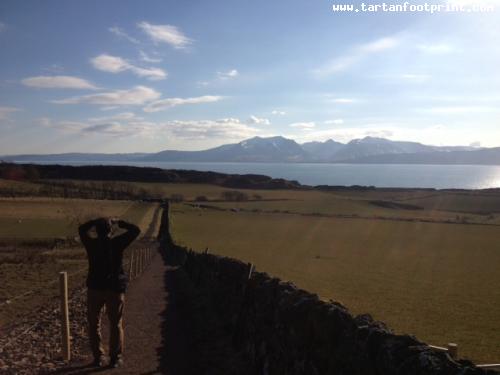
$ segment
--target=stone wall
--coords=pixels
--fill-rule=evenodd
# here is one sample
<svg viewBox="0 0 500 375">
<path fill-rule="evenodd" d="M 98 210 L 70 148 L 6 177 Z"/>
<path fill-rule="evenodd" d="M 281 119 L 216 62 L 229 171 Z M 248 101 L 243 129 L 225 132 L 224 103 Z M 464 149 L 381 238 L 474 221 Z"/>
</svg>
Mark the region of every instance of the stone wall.
<svg viewBox="0 0 500 375">
<path fill-rule="evenodd" d="M 237 260 L 203 253 L 197 253 L 173 244 L 168 229 L 168 208 L 163 223 L 165 249 L 173 260 L 180 263 L 198 290 L 208 298 L 225 331 L 231 338 L 234 349 L 245 356 L 251 365 L 250 374 L 293 375 L 297 374 L 318 375 L 328 374 L 343 375 L 450 375 L 497 374 L 496 372 L 482 370 L 465 360 L 454 361 L 445 353 L 436 351 L 411 336 L 394 334 L 384 323 L 375 321 L 368 315 L 353 316 L 342 304 L 322 301 L 315 295 L 261 272 L 252 272 L 250 278 L 250 265 Z"/>
</svg>

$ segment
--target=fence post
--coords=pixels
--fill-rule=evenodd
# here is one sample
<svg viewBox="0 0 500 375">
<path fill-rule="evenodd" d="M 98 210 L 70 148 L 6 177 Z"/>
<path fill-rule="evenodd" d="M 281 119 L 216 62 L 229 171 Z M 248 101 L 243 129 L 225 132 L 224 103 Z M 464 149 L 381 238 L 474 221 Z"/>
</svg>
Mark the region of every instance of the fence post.
<svg viewBox="0 0 500 375">
<path fill-rule="evenodd" d="M 249 265 L 249 267 L 248 280 L 252 279 L 251 278 L 255 267 L 254 266 L 251 262 Z"/>
<path fill-rule="evenodd" d="M 129 271 L 129 279 L 132 280 L 133 274 L 132 276 L 133 271 L 134 259 L 134 253 L 133 250 L 130 258 Z"/>
<path fill-rule="evenodd" d="M 139 262 L 140 264 L 139 250 L 136 250 L 136 258 L 135 273 L 135 277 L 137 277 L 139 273 Z"/>
<path fill-rule="evenodd" d="M 61 343 L 63 360 L 70 361 L 71 357 L 70 342 L 70 331 L 69 318 L 68 295 L 68 281 L 67 272 L 59 272 L 60 296 L 61 320 Z"/>
<path fill-rule="evenodd" d="M 456 359 L 458 358 L 458 345 L 454 343 L 449 343 L 447 346 L 448 352 L 451 358 Z"/>
</svg>

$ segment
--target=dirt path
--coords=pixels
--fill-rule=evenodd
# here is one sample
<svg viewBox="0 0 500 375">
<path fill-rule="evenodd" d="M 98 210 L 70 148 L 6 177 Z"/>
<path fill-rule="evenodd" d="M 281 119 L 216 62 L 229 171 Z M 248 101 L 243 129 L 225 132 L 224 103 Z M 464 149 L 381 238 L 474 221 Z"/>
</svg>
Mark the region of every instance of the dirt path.
<svg viewBox="0 0 500 375">
<path fill-rule="evenodd" d="M 73 364 L 65 368 L 59 369 L 56 373 L 73 374 L 89 374 L 93 373 L 110 374 L 162 374 L 177 375 L 190 374 L 190 333 L 189 324 L 179 305 L 176 295 L 178 280 L 177 268 L 168 266 L 160 254 L 156 254 L 151 263 L 141 276 L 132 282 L 126 294 L 124 321 L 125 333 L 124 366 L 118 369 L 100 368 L 93 368 L 81 363 Z M 107 343 L 107 326 L 103 326 L 104 343 Z M 91 362 L 91 356 L 89 351 L 86 355 L 88 359 L 85 363 Z M 103 322 L 107 321 L 103 314 Z"/>
</svg>

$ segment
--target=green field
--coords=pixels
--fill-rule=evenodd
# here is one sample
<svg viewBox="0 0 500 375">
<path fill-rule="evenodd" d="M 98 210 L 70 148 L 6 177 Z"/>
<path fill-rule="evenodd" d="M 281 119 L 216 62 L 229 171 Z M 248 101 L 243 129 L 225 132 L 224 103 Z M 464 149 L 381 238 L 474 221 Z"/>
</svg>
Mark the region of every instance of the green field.
<svg viewBox="0 0 500 375">
<path fill-rule="evenodd" d="M 0 198 L 0 281 L 0 327 L 5 324 L 14 321 L 37 306 L 58 294 L 57 274 L 61 271 L 67 271 L 69 276 L 70 289 L 83 285 L 86 276 L 87 264 L 86 253 L 82 246 L 73 241 L 65 242 L 54 248 L 54 239 L 73 239 L 78 236 L 77 231 L 78 225 L 88 219 L 102 216 L 117 217 L 137 224 L 144 235 L 151 226 L 157 230 L 160 220 L 152 221 L 159 204 L 128 201 L 113 201 L 49 198 L 40 198 Z M 137 241 L 133 246 L 142 246 Z M 126 254 L 126 260 L 130 254 L 130 249 Z M 154 229 L 151 234 L 156 234 Z"/>
<path fill-rule="evenodd" d="M 0 239 L 64 238 L 77 236 L 77 226 L 90 219 L 103 216 L 112 217 L 119 217 L 134 223 L 139 226 L 144 234 L 148 228 L 158 204 L 126 201 L 112 201 L 50 198 L 0 198 Z"/>
<path fill-rule="evenodd" d="M 300 287 L 319 294 L 325 300 L 331 299 L 342 302 L 355 314 L 369 313 L 400 333 L 409 333 L 433 345 L 445 345 L 449 342 L 458 342 L 461 357 L 484 363 L 500 361 L 500 274 L 497 269 L 500 262 L 500 191 L 358 190 L 337 190 L 328 192 L 313 190 L 238 190 L 245 195 L 242 201 L 229 200 L 223 194 L 236 189 L 200 184 L 121 183 L 116 184 L 123 191 L 139 191 L 156 198 L 181 197 L 185 202 L 172 205 L 173 236 L 178 243 L 200 250 L 210 247 L 210 251 L 255 263 L 258 269 L 295 283 Z M 49 282 L 59 270 L 77 271 L 85 267 L 84 249 L 31 249 L 9 244 L 11 240 L 65 237 L 75 237 L 78 223 L 95 216 L 118 216 L 138 224 L 144 232 L 150 226 L 158 205 L 133 201 L 28 197 L 24 198 L 0 198 L 0 278 L 6 281 L 0 289 L 0 301 Z M 13 188 L 39 195 L 38 185 L 33 183 L 7 182 L 0 180 L 0 188 Z M 26 299 L 4 314 L 9 320 L 15 310 L 26 311 L 35 303 Z M 100 182 L 70 181 L 77 185 L 99 187 Z M 41 301 L 54 290 L 30 297 Z M 84 280 L 76 277 L 72 280 L 76 283 Z M 157 231 L 158 222 L 152 224 Z"/>
<path fill-rule="evenodd" d="M 481 202 L 482 196 L 441 193 L 434 194 L 434 202 L 423 194 L 354 193 L 281 192 L 282 199 L 296 198 L 290 201 L 230 202 L 208 202 L 212 206 L 225 207 L 226 211 L 198 208 L 185 204 L 174 205 L 172 222 L 175 240 L 181 244 L 199 250 L 209 247 L 212 252 L 255 263 L 258 269 L 295 283 L 300 287 L 317 293 L 325 300 L 331 299 L 342 302 L 355 314 L 370 313 L 397 331 L 412 334 L 433 345 L 445 345 L 449 342 L 458 342 L 461 356 L 480 362 L 492 362 L 500 360 L 500 300 L 499 245 L 500 227 L 495 225 L 478 225 L 442 222 L 458 215 L 468 217 L 471 222 L 493 224 L 496 220 L 499 196 L 493 195 L 487 197 L 488 203 Z M 381 208 L 370 203 L 374 199 L 415 202 L 426 205 L 425 209 L 414 210 Z M 310 216 L 314 211 L 329 215 L 353 212 L 365 218 L 344 218 L 332 216 Z M 488 215 L 493 211 L 493 219 L 477 213 L 480 206 L 490 207 Z M 406 219 L 389 220 L 389 216 Z M 408 221 L 413 216 L 419 220 Z M 277 198 L 281 193 L 272 192 Z M 426 222 L 430 218 L 438 222 Z"/>
</svg>

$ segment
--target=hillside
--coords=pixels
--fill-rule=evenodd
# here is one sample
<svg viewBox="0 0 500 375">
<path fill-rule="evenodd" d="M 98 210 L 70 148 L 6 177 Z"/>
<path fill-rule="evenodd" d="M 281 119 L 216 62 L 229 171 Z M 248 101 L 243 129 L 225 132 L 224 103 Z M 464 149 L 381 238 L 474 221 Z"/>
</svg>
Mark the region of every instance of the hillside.
<svg viewBox="0 0 500 375">
<path fill-rule="evenodd" d="M 214 148 L 198 151 L 187 151 L 167 150 L 155 153 L 125 153 L 114 154 L 92 153 L 74 153 L 39 155 L 33 154 L 0 156 L 0 160 L 20 162 L 60 162 L 71 163 L 100 162 L 108 164 L 115 162 L 123 163 L 130 162 L 260 162 L 285 162 L 289 163 L 302 162 L 343 163 L 409 163 L 432 164 L 474 164 L 493 165 L 500 164 L 500 148 L 475 148 L 467 146 L 435 146 L 425 145 L 417 142 L 395 141 L 382 138 L 368 137 L 353 140 L 345 144 L 330 139 L 324 142 L 308 142 L 301 144 L 281 136 L 264 138 L 260 137 L 251 138 L 238 143 L 222 145 Z"/>
</svg>

